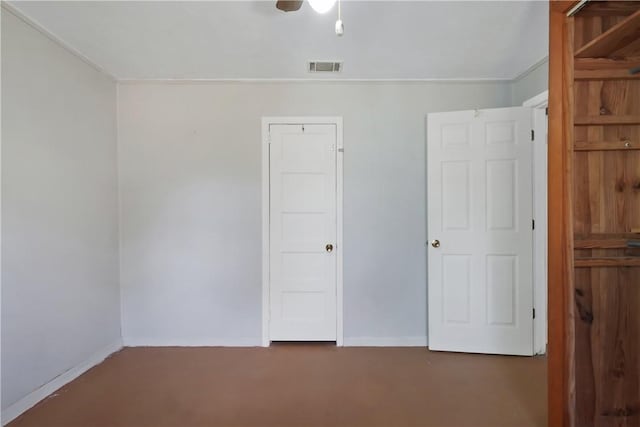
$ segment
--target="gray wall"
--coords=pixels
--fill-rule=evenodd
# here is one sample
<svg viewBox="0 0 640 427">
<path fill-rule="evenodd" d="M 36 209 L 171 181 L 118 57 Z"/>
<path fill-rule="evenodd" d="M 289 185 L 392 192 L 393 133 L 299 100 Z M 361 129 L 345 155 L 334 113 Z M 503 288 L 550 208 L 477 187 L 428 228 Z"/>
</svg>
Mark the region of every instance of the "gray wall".
<svg viewBox="0 0 640 427">
<path fill-rule="evenodd" d="M 119 171 L 121 206 L 121 282 L 123 298 L 123 334 L 126 344 L 261 344 L 261 116 L 297 115 L 344 116 L 344 319 L 345 343 L 426 342 L 425 115 L 429 112 L 478 108 L 511 106 L 510 83 L 331 83 L 124 83 L 119 85 Z"/>
<path fill-rule="evenodd" d="M 112 81 L 3 9 L 2 18 L 2 300 L 1 314 L 2 406 L 3 410 L 34 390 L 120 339 L 117 239 L 116 130 L 116 86 Z"/>
<path fill-rule="evenodd" d="M 514 106 L 521 106 L 523 102 L 543 92 L 548 89 L 548 59 L 545 59 L 529 70 L 529 71 L 512 82 L 511 86 L 512 94 L 512 102 Z"/>
</svg>

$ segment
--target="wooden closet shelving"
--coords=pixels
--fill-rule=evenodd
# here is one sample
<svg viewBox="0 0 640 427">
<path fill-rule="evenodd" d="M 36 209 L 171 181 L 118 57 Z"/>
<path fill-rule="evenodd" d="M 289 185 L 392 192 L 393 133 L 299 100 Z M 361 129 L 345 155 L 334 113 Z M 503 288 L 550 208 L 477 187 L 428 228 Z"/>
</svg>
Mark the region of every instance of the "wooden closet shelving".
<svg viewBox="0 0 640 427">
<path fill-rule="evenodd" d="M 631 114 L 626 114 L 633 107 L 627 99 L 629 95 L 640 97 L 640 87 L 636 82 L 640 74 L 629 71 L 640 64 L 640 35 L 640 9 L 633 11 L 628 7 L 615 9 L 601 6 L 597 10 L 608 10 L 608 14 L 623 10 L 625 15 L 607 28 L 604 20 L 611 22 L 612 18 L 604 18 L 595 11 L 582 18 L 575 18 L 578 31 L 582 30 L 583 40 L 579 40 L 580 35 L 575 35 L 574 67 L 583 67 L 573 71 L 573 82 L 586 80 L 585 84 L 574 86 L 575 94 L 573 124 L 576 128 L 573 134 L 590 137 L 607 135 L 613 126 L 640 126 L 640 107 Z M 575 268 L 640 267 L 640 251 L 631 249 L 629 253 L 606 253 L 628 249 L 628 238 L 576 240 L 572 244 L 576 250 L 573 263 Z M 601 161 L 605 161 L 606 152 L 620 152 L 614 162 L 619 164 L 625 152 L 640 150 L 640 140 L 631 141 L 630 139 L 585 141 L 574 138 L 573 147 L 574 152 L 591 152 L 591 160 L 576 156 L 574 161 L 578 171 L 582 168 L 588 169 L 586 177 L 581 173 L 573 177 L 580 187 L 593 188 L 594 180 L 602 178 L 600 170 L 597 177 L 592 176 L 589 161 L 593 161 L 593 155 L 599 155 Z M 619 195 L 627 189 L 627 182 L 610 176 L 609 190 Z M 575 215 L 579 216 L 593 213 L 580 211 L 588 208 L 592 209 L 595 202 L 603 203 L 593 199 L 594 191 L 589 191 L 589 205 L 579 204 L 575 205 Z M 637 181 L 631 189 L 640 198 L 640 168 Z M 576 187 L 575 201 L 585 197 Z M 584 249 L 593 249 L 596 253 L 586 255 Z M 626 87 L 616 87 L 621 80 Z M 577 130 L 586 125 L 591 129 Z M 625 197 L 623 201 L 628 202 L 629 197 Z M 582 219 L 578 224 L 586 224 Z"/>
<path fill-rule="evenodd" d="M 575 58 L 591 58 L 608 57 L 617 58 L 627 57 L 635 53 L 636 49 L 640 48 L 640 11 L 637 10 L 629 16 L 612 27 L 598 35 L 585 44 L 581 47 L 575 50 Z"/>
<path fill-rule="evenodd" d="M 551 1 L 549 131 L 549 243 L 549 369 L 549 426 L 602 427 L 615 426 L 640 427 L 640 247 L 640 159 L 640 72 L 634 72 L 640 65 L 640 1 L 592 1 L 585 3 Z"/>
</svg>

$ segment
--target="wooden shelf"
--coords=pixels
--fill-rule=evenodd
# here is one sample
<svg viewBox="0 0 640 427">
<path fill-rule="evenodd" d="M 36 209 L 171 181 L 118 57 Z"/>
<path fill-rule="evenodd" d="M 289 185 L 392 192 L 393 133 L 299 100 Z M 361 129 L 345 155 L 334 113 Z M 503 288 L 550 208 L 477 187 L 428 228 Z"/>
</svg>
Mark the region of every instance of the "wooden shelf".
<svg viewBox="0 0 640 427">
<path fill-rule="evenodd" d="M 574 243 L 574 249 L 626 249 L 628 239 L 587 239 L 583 240 L 576 240 Z"/>
<path fill-rule="evenodd" d="M 628 69 L 599 69 L 591 70 L 585 69 L 587 70 L 574 70 L 574 80 L 640 80 L 640 73 L 631 74 Z"/>
<path fill-rule="evenodd" d="M 589 70 L 624 70 L 627 72 L 631 69 L 640 66 L 640 58 L 613 59 L 609 58 L 574 58 L 574 68 L 576 71 Z"/>
<path fill-rule="evenodd" d="M 599 116 L 576 116 L 574 119 L 574 125 L 591 125 L 595 126 L 600 125 L 633 125 L 640 124 L 640 115 L 624 115 L 620 116 L 610 115 L 601 115 Z"/>
<path fill-rule="evenodd" d="M 640 233 L 634 232 L 627 233 L 604 233 L 582 234 L 578 234 L 574 235 L 574 249 L 629 249 L 626 243 L 630 240 L 640 241 Z"/>
<path fill-rule="evenodd" d="M 590 233 L 586 234 L 582 233 L 578 233 L 574 234 L 574 240 L 591 240 L 598 239 L 602 240 L 611 239 L 640 239 L 640 228 L 638 228 L 638 232 L 634 230 L 629 232 L 607 233 Z"/>
<path fill-rule="evenodd" d="M 640 73 L 631 74 L 630 70 L 640 66 L 640 58 L 610 59 L 612 58 L 574 58 L 574 80 L 631 80 L 640 79 Z"/>
<path fill-rule="evenodd" d="M 640 36 L 640 9 L 635 12 L 624 20 L 598 36 L 576 51 L 575 58 L 598 58 L 614 56 L 620 51 L 629 45 L 636 43 Z"/>
<path fill-rule="evenodd" d="M 599 257 L 597 258 L 576 258 L 574 261 L 574 267 L 578 268 L 599 267 L 640 267 L 640 257 Z"/>
<path fill-rule="evenodd" d="M 606 141 L 596 142 L 576 141 L 574 144 L 574 151 L 604 151 L 619 150 L 623 151 L 632 150 L 640 150 L 640 141 Z"/>
</svg>

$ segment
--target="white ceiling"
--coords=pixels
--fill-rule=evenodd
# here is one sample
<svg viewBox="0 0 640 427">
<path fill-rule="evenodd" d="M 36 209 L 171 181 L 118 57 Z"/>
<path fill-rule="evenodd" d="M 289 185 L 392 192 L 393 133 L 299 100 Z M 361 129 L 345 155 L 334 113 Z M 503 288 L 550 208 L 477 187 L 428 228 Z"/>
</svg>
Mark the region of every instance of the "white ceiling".
<svg viewBox="0 0 640 427">
<path fill-rule="evenodd" d="M 314 79 L 321 78 L 358 79 L 512 79 L 546 56 L 548 51 L 548 3 L 544 1 L 344 1 L 342 6 L 345 34 L 341 39 L 333 33 L 337 12 L 335 8 L 326 15 L 318 15 L 305 3 L 299 12 L 286 13 L 276 10 L 275 1 L 141 1 L 79 1 L 71 2 L 49 1 L 12 1 L 11 5 L 29 19 L 118 79 Z M 310 59 L 344 60 L 343 71 L 338 75 L 308 74 L 305 63 Z"/>
</svg>

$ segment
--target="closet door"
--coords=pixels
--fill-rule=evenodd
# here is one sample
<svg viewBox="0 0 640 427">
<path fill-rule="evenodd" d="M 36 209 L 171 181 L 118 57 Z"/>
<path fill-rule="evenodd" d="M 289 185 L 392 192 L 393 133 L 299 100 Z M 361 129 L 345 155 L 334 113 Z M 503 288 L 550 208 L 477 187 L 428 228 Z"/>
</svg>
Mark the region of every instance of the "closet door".
<svg viewBox="0 0 640 427">
<path fill-rule="evenodd" d="M 332 124 L 299 125 L 271 124 L 270 129 L 270 312 L 270 339 L 274 341 L 337 341 L 337 262 L 336 251 L 342 249 L 337 247 L 337 202 L 336 169 L 337 163 L 336 126 Z"/>
</svg>

